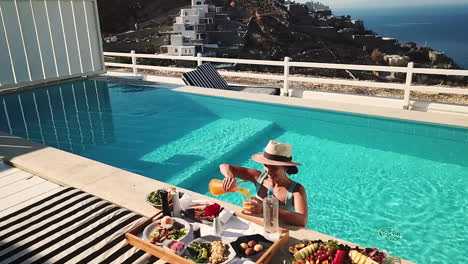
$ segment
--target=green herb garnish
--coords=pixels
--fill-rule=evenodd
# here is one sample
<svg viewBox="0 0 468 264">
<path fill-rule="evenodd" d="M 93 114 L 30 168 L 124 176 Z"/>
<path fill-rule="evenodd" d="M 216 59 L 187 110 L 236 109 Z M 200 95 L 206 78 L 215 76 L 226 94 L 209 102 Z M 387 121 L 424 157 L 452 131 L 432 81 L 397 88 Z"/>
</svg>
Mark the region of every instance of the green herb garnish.
<svg viewBox="0 0 468 264">
<path fill-rule="evenodd" d="M 156 205 L 161 205 L 161 200 L 160 191 L 158 190 L 159 191 L 154 191 L 149 194 L 146 199 L 149 202 Z"/>
<path fill-rule="evenodd" d="M 186 257 L 189 259 L 197 263 L 207 263 L 210 255 L 211 248 L 211 244 L 209 243 L 198 243 L 194 242 L 189 245 L 188 249 L 189 253 L 190 251 L 191 257 Z"/>
</svg>

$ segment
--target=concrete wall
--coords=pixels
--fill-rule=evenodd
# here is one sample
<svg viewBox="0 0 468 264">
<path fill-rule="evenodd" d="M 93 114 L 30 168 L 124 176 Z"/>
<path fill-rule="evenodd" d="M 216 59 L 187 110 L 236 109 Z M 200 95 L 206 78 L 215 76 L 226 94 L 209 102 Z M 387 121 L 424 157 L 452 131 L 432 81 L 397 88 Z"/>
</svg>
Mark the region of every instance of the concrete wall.
<svg viewBox="0 0 468 264">
<path fill-rule="evenodd" d="M 183 56 L 192 56 L 196 55 L 195 52 L 195 47 L 193 46 L 174 46 L 170 45 L 165 47 L 167 47 L 167 53 L 168 55 Z"/>
<path fill-rule="evenodd" d="M 102 49 L 96 0 L 60 0 L 56 1 L 30 0 L 0 0 L 0 89 L 3 88 L 34 84 L 53 80 L 62 79 L 85 75 L 91 75 L 105 72 L 103 60 Z"/>
</svg>

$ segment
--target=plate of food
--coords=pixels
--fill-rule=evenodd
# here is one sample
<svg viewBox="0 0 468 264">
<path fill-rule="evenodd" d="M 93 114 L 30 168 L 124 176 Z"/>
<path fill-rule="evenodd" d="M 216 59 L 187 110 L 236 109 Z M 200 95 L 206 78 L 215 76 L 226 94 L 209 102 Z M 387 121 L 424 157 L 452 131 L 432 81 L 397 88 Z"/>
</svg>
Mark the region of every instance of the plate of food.
<svg viewBox="0 0 468 264">
<path fill-rule="evenodd" d="M 179 255 L 181 255 L 185 249 L 185 243 L 181 241 L 173 240 L 169 239 L 165 239 L 163 243 L 163 247 L 169 250 L 173 253 Z"/>
<path fill-rule="evenodd" d="M 236 257 L 236 253 L 230 244 L 229 245 L 230 241 L 217 236 L 210 235 L 201 237 L 194 240 L 187 246 L 182 256 L 196 263 L 211 264 L 224 264 L 228 263 Z"/>
<path fill-rule="evenodd" d="M 219 214 L 223 209 L 219 204 L 215 203 L 210 203 L 207 201 L 200 200 L 196 203 L 193 203 L 192 206 L 184 210 L 184 215 L 199 222 L 206 224 L 212 224 L 215 215 L 219 215 Z"/>
<path fill-rule="evenodd" d="M 157 190 L 150 193 L 146 196 L 146 201 L 150 204 L 157 208 L 161 208 L 162 207 L 161 200 L 161 196 L 160 194 L 162 190 Z"/>
<path fill-rule="evenodd" d="M 351 247 L 347 245 L 341 244 L 334 240 L 323 241 L 321 240 L 304 240 L 299 243 L 290 246 L 288 249 L 293 259 L 292 264 L 301 264 L 305 262 L 314 263 L 322 263 L 327 262 L 332 264 L 355 263 L 364 263 L 381 264 L 386 263 L 387 258 L 390 259 L 387 253 L 374 248 L 369 248 L 361 249 L 357 247 Z"/>
<path fill-rule="evenodd" d="M 144 229 L 143 234 L 143 239 L 150 242 L 160 245 L 167 239 L 178 241 L 183 240 L 188 234 L 190 230 L 190 224 L 186 221 L 180 218 L 166 216 L 150 224 Z"/>
<path fill-rule="evenodd" d="M 161 192 L 165 189 L 159 189 L 157 190 L 156 190 L 147 194 L 146 198 L 146 202 L 157 208 L 161 209 L 162 207 L 161 196 Z M 168 191 L 168 199 L 170 203 L 172 200 L 172 194 L 171 194 L 175 189 L 174 187 L 171 187 L 166 189 L 167 193 Z M 183 195 L 183 193 L 179 192 L 179 197 L 180 199 Z"/>
<path fill-rule="evenodd" d="M 256 235 L 243 236 L 232 242 L 231 243 L 232 248 L 234 249 L 238 256 L 254 261 L 258 260 L 267 249 L 273 245 L 273 242 L 268 240 L 260 234 L 254 234 Z"/>
</svg>

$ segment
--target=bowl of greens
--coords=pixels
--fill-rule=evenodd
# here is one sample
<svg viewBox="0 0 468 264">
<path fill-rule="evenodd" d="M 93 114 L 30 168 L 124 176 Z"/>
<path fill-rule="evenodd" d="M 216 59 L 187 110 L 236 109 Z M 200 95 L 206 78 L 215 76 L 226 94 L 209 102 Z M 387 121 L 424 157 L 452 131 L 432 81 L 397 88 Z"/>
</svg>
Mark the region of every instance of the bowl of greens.
<svg viewBox="0 0 468 264">
<path fill-rule="evenodd" d="M 229 245 L 231 241 L 217 236 L 210 235 L 198 238 L 194 240 L 187 246 L 182 254 L 184 258 L 191 260 L 196 263 L 205 264 L 217 263 L 222 264 L 228 263 L 235 258 L 236 254 L 235 250 Z"/>
<path fill-rule="evenodd" d="M 161 198 L 161 193 L 163 190 L 161 189 L 159 190 L 157 190 L 150 193 L 146 196 L 146 201 L 153 206 L 159 209 L 163 208 L 162 207 Z"/>
</svg>

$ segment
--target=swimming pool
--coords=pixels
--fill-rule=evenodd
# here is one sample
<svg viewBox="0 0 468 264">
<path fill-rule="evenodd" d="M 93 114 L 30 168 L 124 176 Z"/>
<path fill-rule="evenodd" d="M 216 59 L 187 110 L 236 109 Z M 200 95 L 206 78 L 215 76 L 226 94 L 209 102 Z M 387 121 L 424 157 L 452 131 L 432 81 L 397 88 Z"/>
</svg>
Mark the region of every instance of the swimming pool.
<svg viewBox="0 0 468 264">
<path fill-rule="evenodd" d="M 293 144 L 294 159 L 304 164 L 293 179 L 303 184 L 308 192 L 309 212 L 309 228 L 364 245 L 385 248 L 395 255 L 421 263 L 445 263 L 450 258 L 452 263 L 463 263 L 467 232 L 468 154 L 468 129 L 449 127 L 300 108 L 233 100 L 175 92 L 166 84 L 147 87 L 88 80 L 0 96 L 0 130 L 68 151 L 118 167 L 202 193 L 207 193 L 207 184 L 212 177 L 221 178 L 216 166 L 223 162 L 262 169 L 250 159 L 250 154 L 262 151 L 270 138 Z M 239 205 L 240 194 L 231 194 L 219 198 Z M 253 185 L 245 184 L 247 188 L 253 190 Z"/>
</svg>

